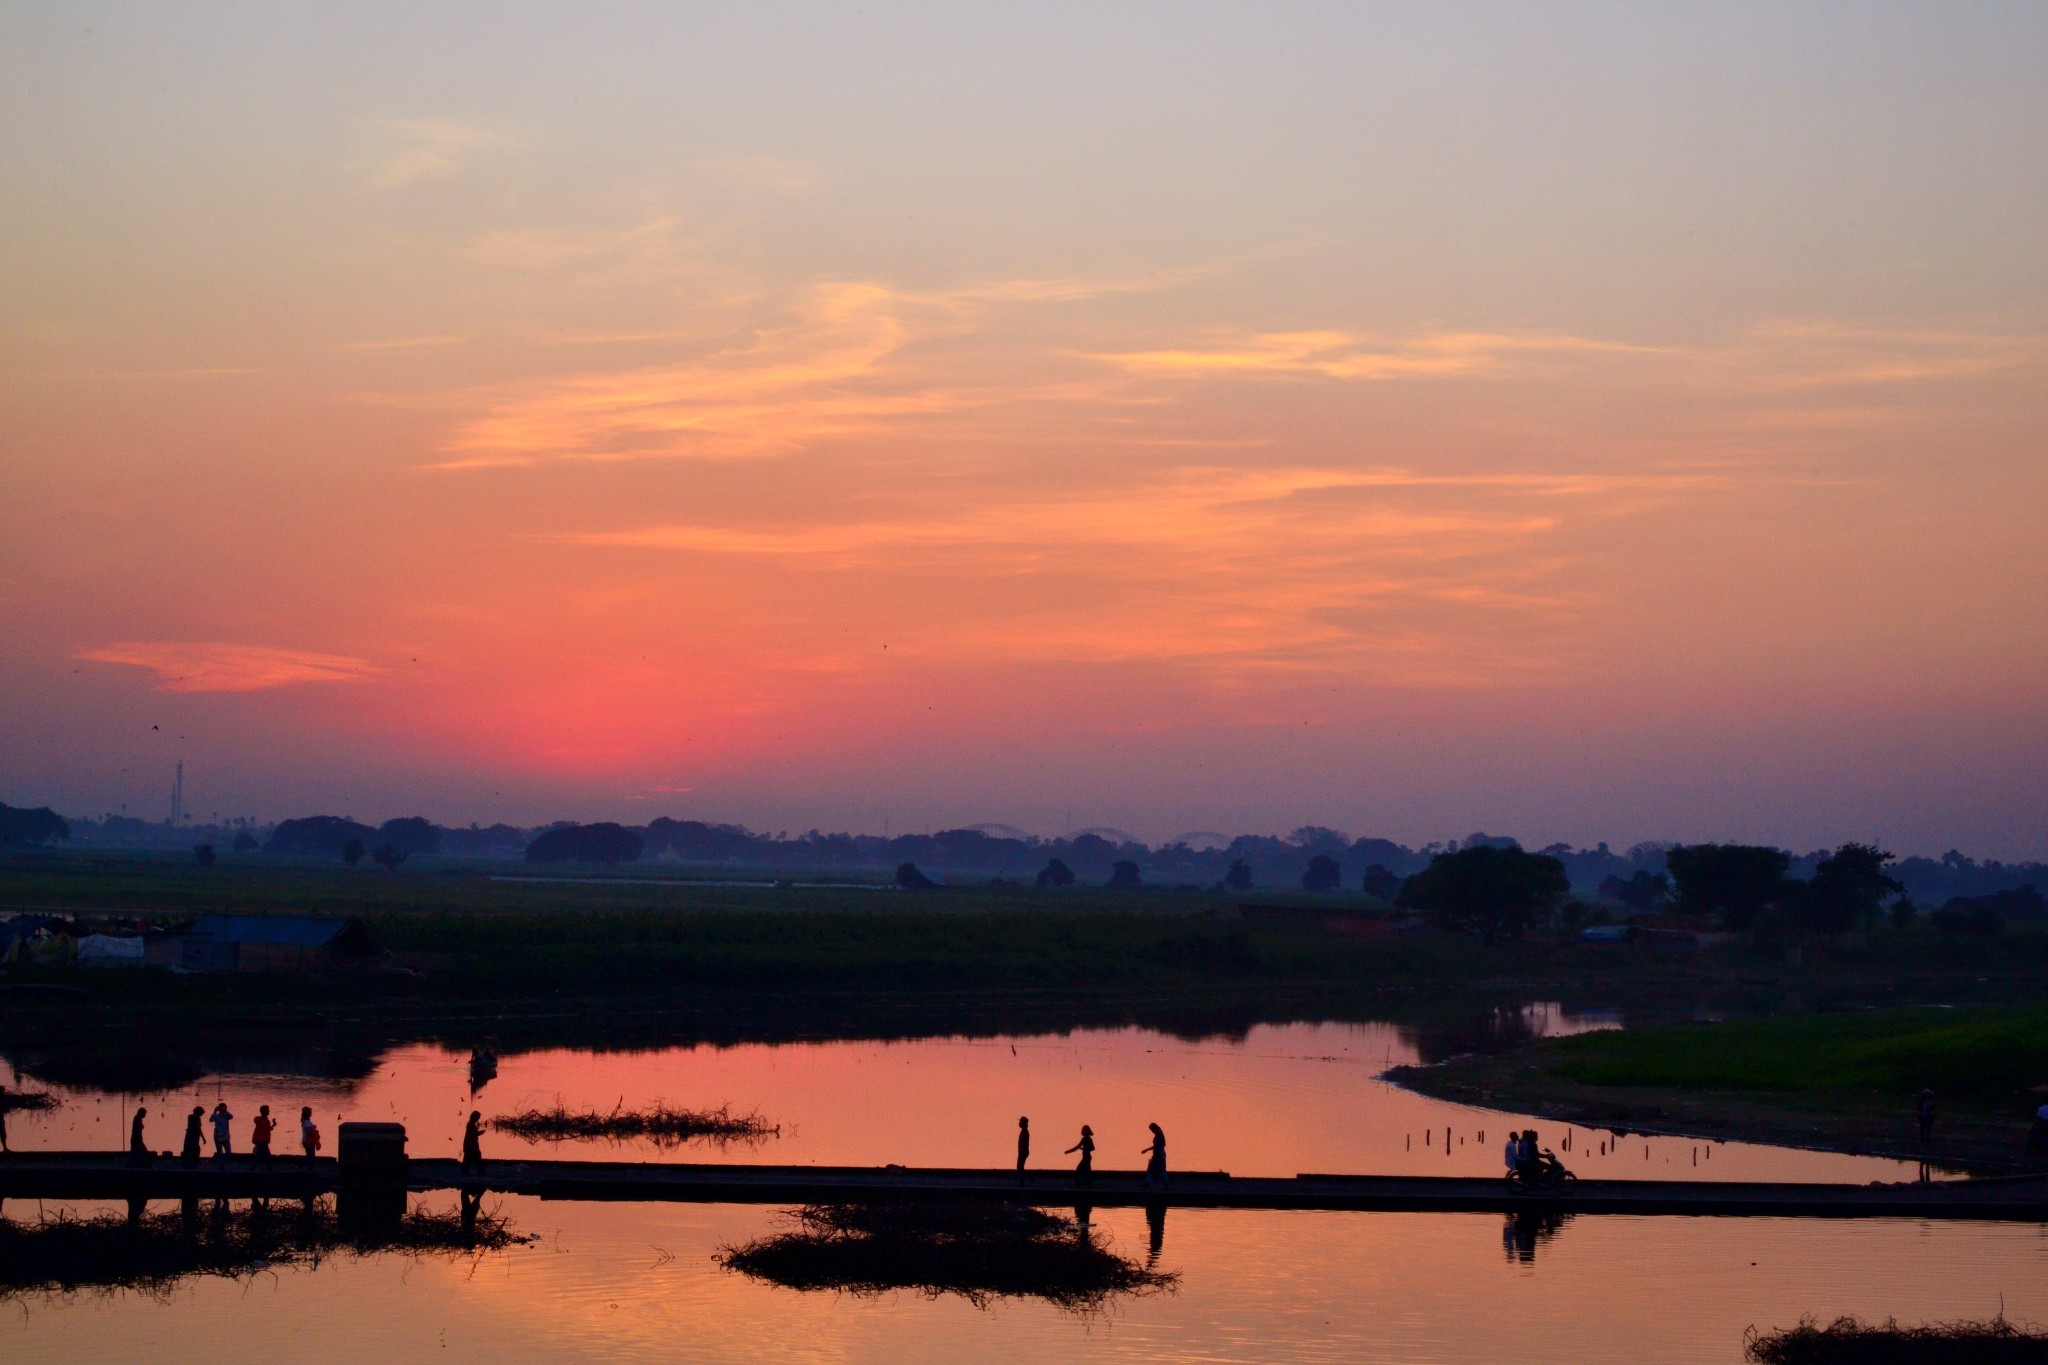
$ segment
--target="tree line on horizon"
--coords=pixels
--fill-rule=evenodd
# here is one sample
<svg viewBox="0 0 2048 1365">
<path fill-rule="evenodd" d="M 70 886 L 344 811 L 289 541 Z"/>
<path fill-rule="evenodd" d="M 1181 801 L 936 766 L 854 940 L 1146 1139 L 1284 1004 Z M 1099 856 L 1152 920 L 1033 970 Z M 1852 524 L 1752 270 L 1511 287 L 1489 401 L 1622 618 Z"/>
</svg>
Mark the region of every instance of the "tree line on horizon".
<svg viewBox="0 0 2048 1365">
<path fill-rule="evenodd" d="M 1458 866 L 1479 865 L 1487 848 L 1555 862 L 1564 880 L 1562 899 L 1598 899 L 1641 914 L 1670 910 L 1747 930 L 1765 907 L 1787 902 L 1784 886 L 1820 885 L 1816 907 L 1832 905 L 1852 863 L 1841 863 L 1842 848 L 1799 855 L 1766 846 L 1645 842 L 1618 853 L 1603 843 L 1586 850 L 1558 842 L 1531 852 L 1511 838 L 1483 833 L 1415 848 L 1381 838 L 1354 838 L 1328 827 L 1305 826 L 1286 836 L 1246 835 L 1200 849 L 1179 841 L 1156 846 L 1092 831 L 1065 838 L 1022 837 L 973 828 L 892 836 L 756 832 L 739 825 L 658 818 L 643 826 L 559 821 L 530 830 L 508 825 L 450 827 L 414 815 L 371 825 L 340 816 L 310 816 L 261 827 L 252 821 L 177 829 L 135 821 L 76 821 L 87 844 L 111 843 L 132 826 L 172 838 L 143 846 L 193 847 L 202 862 L 257 853 L 369 863 L 393 869 L 415 857 L 518 858 L 533 864 L 604 865 L 650 860 L 780 871 L 912 869 L 918 879 L 971 874 L 1054 889 L 1083 883 L 1130 890 L 1150 885 L 1250 894 L 1256 892 L 1359 893 L 1391 904 L 1444 854 L 1465 854 Z M 1952 849 L 1940 858 L 1882 856 L 1878 871 L 1912 904 L 1985 900 L 1977 909 L 2005 919 L 2035 919 L 2039 896 L 2027 888 L 2048 884 L 2048 864 L 1977 861 Z M 73 824 L 46 807 L 27 809 L 0 804 L 0 851 L 41 847 L 73 838 Z M 1822 922 L 1840 918 L 1839 910 L 1813 909 Z"/>
</svg>

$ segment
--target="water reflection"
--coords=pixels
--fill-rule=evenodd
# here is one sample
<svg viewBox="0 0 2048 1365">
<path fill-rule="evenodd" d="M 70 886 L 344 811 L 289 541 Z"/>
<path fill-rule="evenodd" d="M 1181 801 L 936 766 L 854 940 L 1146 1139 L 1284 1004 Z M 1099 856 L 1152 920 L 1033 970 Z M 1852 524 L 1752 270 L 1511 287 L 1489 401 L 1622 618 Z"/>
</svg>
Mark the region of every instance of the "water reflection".
<svg viewBox="0 0 2048 1365">
<path fill-rule="evenodd" d="M 175 1211 L 151 1212 L 148 1201 L 133 1198 L 116 1210 L 45 1208 L 34 1200 L 35 1213 L 26 1219 L 0 1215 L 0 1300 L 42 1298 L 87 1290 L 125 1289 L 163 1300 L 178 1283 L 196 1275 L 235 1279 L 287 1265 L 313 1265 L 339 1252 L 358 1257 L 396 1251 L 412 1256 L 477 1254 L 507 1248 L 522 1240 L 502 1218 L 481 1209 L 481 1195 L 464 1198 L 454 1213 L 407 1204 L 401 1189 L 394 1211 L 351 1209 L 348 1199 L 307 1198 L 274 1208 L 266 1200 L 178 1199 Z"/>
<path fill-rule="evenodd" d="M 1236 1040 L 1187 1041 L 1136 1027 L 1050 1034 L 655 1048 L 643 1051 L 502 1050 L 484 1113 L 600 1115 L 641 1112 L 664 1098 L 679 1110 L 759 1114 L 768 1134 L 753 1160 L 798 1164 L 1012 1167 L 1021 1112 L 1056 1154 L 1088 1122 L 1104 1168 L 1131 1169 L 1154 1121 L 1171 1134 L 1178 1168 L 1288 1177 L 1302 1171 L 1499 1177 L 1504 1131 L 1536 1125 L 1583 1178 L 1910 1181 L 1915 1163 L 1672 1138 L 1632 1137 L 1438 1101 L 1376 1079 L 1387 1066 L 1415 1060 L 1428 1040 L 1411 1024 L 1258 1025 Z M 309 1106 L 323 1131 L 346 1119 L 404 1123 L 411 1156 L 459 1158 L 471 1101 L 473 1048 L 414 1043 L 322 1054 L 361 1075 L 345 1080 L 287 1071 L 213 1071 L 171 1090 L 140 1093 L 154 1119 L 225 1101 L 239 1119 L 237 1146 L 260 1104 L 282 1113 Z M 119 1150 L 134 1107 L 93 1088 L 50 1082 L 58 1109 L 13 1115 L 9 1141 L 22 1149 Z M 643 1134 L 605 1147 L 608 1159 L 670 1161 L 717 1159 L 700 1141 L 674 1148 Z M 584 1155 L 502 1133 L 490 1143 L 493 1159 Z M 1488 1029 L 1582 1027 L 1587 1020 L 1527 1010 Z M 271 1048 L 256 1052 L 263 1064 L 309 1053 Z M 39 1065 L 43 1054 L 30 1048 L 9 1054 L 22 1066 Z"/>
<path fill-rule="evenodd" d="M 1533 1264 L 1539 1245 L 1557 1236 L 1572 1215 L 1520 1210 L 1505 1215 L 1502 1233 L 1502 1244 L 1507 1261 Z"/>
</svg>

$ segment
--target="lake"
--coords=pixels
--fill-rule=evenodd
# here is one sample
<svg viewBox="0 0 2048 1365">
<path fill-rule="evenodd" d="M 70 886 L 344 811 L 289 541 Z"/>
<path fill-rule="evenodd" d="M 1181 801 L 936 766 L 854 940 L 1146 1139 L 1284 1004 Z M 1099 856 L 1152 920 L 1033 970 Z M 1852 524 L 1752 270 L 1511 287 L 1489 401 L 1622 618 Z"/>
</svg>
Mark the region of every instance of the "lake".
<svg viewBox="0 0 2048 1365">
<path fill-rule="evenodd" d="M 31 1298 L 0 1318 L 0 1347 L 10 1359 L 127 1360 L 283 1351 L 296 1360 L 893 1360 L 1104 1358 L 1138 1360 L 1737 1360 L 1744 1328 L 1846 1312 L 1907 1318 L 2048 1314 L 2048 1237 L 2040 1227 L 1954 1223 L 1580 1217 L 1538 1228 L 1492 1216 L 1172 1210 L 1156 1234 L 1142 1210 L 1095 1210 L 1093 1225 L 1121 1251 L 1180 1275 L 1176 1288 L 1085 1317 L 1014 1299 L 984 1311 L 955 1298 L 804 1294 L 755 1282 L 714 1265 L 714 1252 L 779 1228 L 773 1207 L 563 1203 L 503 1197 L 496 1210 L 539 1242 L 471 1259 L 342 1258 L 239 1280 L 186 1279 L 161 1300 L 130 1292 Z M 756 1110 L 782 1131 L 757 1145 L 659 1150 L 643 1144 L 529 1144 L 492 1134 L 486 1153 L 837 1164 L 1007 1165 L 1019 1114 L 1031 1115 L 1039 1167 L 1056 1167 L 1084 1121 L 1101 1143 L 1098 1166 L 1136 1167 L 1152 1120 L 1169 1133 L 1176 1166 L 1258 1176 L 1321 1171 L 1494 1175 L 1505 1129 L 1532 1126 L 1582 1175 L 1664 1179 L 1901 1180 L 1918 1175 L 1910 1163 L 1689 1139 L 1628 1136 L 1441 1103 L 1374 1079 L 1378 1071 L 1435 1050 L 1416 1029 L 1386 1023 L 1261 1025 L 1238 1037 L 1187 1039 L 1135 1028 L 1010 1037 L 792 1043 L 611 1052 L 562 1049 L 502 1055 L 497 1074 L 472 1098 L 467 1054 L 420 1043 L 390 1049 L 354 1078 L 224 1069 L 192 1086 L 149 1096 L 153 1146 L 173 1146 L 182 1111 L 226 1099 L 242 1138 L 259 1102 L 286 1116 L 311 1104 L 328 1134 L 340 1118 L 402 1120 L 414 1155 L 455 1155 L 466 1113 L 649 1103 Z M 20 1148 L 119 1147 L 133 1100 L 52 1086 L 66 1101 L 53 1115 L 12 1117 L 9 1135 Z M 1533 1005 L 1514 1022 L 1530 1032 L 1559 1032 L 1606 1023 Z M 7 1216 L 29 1222 L 54 1210 L 10 1200 Z"/>
</svg>

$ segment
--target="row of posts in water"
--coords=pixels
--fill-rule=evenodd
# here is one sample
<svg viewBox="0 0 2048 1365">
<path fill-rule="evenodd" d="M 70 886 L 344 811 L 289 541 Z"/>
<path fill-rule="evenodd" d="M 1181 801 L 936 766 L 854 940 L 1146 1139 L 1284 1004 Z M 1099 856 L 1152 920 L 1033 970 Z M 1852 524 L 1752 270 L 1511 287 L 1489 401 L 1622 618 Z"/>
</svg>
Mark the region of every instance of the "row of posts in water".
<svg viewBox="0 0 2048 1365">
<path fill-rule="evenodd" d="M 1597 1156 L 1619 1155 L 1621 1139 L 1618 1135 L 1612 1139 L 1600 1140 L 1597 1145 Z M 1700 1164 L 1703 1150 L 1707 1159 L 1711 1160 L 1712 1144 L 1703 1147 L 1695 1144 L 1691 1149 L 1691 1164 L 1696 1167 Z M 1451 1154 L 1454 1130 L 1448 1126 L 1444 1129 L 1446 1157 Z M 1568 1128 L 1561 1143 L 1562 1151 L 1572 1152 L 1572 1132 Z M 1435 1128 L 1425 1129 L 1425 1146 L 1433 1149 Z M 1485 1130 L 1477 1130 L 1476 1141 L 1483 1146 L 1487 1139 Z M 1413 1137 L 1412 1132 L 1406 1136 L 1404 1150 L 1412 1151 Z M 1644 1160 L 1650 1160 L 1651 1149 L 1647 1142 L 1643 1148 Z M 1457 1138 L 1457 1145 L 1464 1145 L 1464 1138 Z"/>
</svg>

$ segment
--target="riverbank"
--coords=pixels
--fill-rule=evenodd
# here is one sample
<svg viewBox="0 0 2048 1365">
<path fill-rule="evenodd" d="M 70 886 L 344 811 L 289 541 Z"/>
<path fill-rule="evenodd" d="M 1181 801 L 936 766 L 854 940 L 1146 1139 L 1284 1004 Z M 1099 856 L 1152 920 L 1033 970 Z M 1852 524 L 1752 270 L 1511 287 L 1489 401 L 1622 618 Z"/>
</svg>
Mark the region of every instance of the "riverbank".
<svg viewBox="0 0 2048 1365">
<path fill-rule="evenodd" d="M 2048 1081 L 2048 1012 L 2037 1006 L 1889 1010 L 1641 1028 L 1538 1041 L 1493 1055 L 1464 1055 L 1433 1065 L 1394 1068 L 1387 1079 L 1436 1098 L 1615 1130 L 1766 1143 L 1990 1170 L 2019 1169 L 2032 1109 L 2043 1098 L 2031 1088 Z M 1921 1146 L 1914 1119 L 1921 1087 L 1935 1089 L 1938 1115 L 1932 1143 Z"/>
</svg>

